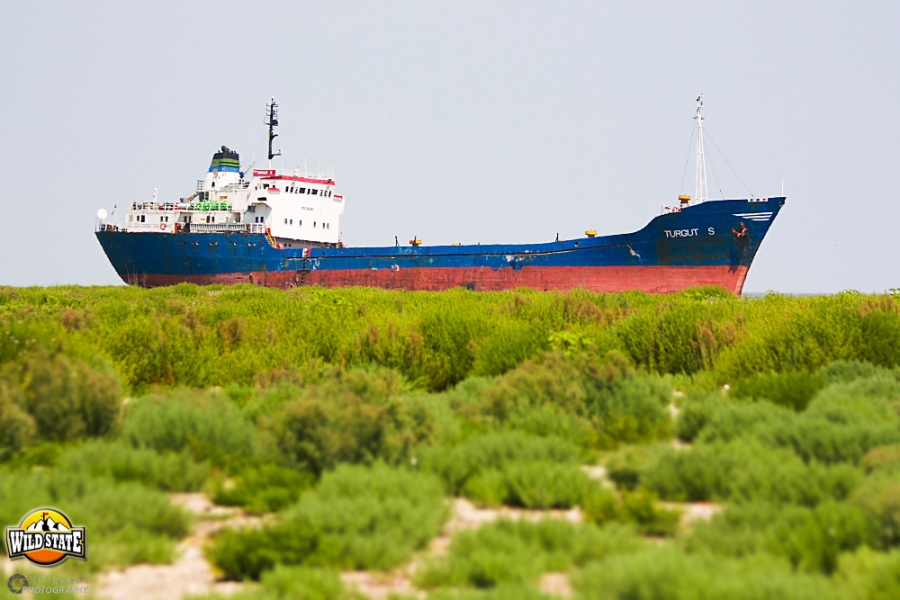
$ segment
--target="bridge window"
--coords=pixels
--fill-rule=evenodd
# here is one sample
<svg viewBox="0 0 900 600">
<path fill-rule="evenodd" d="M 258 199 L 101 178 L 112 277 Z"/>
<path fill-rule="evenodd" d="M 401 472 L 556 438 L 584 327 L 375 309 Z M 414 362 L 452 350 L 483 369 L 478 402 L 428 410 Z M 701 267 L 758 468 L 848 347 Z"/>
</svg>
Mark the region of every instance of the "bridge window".
<svg viewBox="0 0 900 600">
<path fill-rule="evenodd" d="M 306 192 L 306 188 L 301 188 L 303 187 L 299 188 L 299 193 L 301 194 L 305 194 Z"/>
<path fill-rule="evenodd" d="M 298 226 L 302 226 L 302 220 L 299 220 L 298 222 Z"/>
<path fill-rule="evenodd" d="M 290 219 L 290 220 L 289 224 L 292 225 L 293 223 L 293 219 Z"/>
<path fill-rule="evenodd" d="M 317 189 L 313 189 L 312 191 L 312 195 L 316 195 L 318 194 L 318 190 Z"/>
</svg>

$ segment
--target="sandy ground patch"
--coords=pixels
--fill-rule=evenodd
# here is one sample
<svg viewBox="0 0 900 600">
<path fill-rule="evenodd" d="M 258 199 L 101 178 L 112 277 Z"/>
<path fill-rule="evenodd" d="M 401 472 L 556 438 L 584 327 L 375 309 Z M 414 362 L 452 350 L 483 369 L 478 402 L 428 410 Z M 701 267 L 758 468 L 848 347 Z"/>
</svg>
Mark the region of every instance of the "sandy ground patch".
<svg viewBox="0 0 900 600">
<path fill-rule="evenodd" d="M 574 591 L 572 587 L 567 574 L 559 572 L 546 573 L 541 577 L 537 588 L 543 593 L 556 596 L 563 598 L 569 598 L 573 595 Z"/>
<path fill-rule="evenodd" d="M 659 502 L 660 507 L 670 510 L 678 510 L 682 511 L 682 515 L 680 523 L 682 528 L 689 528 L 694 522 L 701 521 L 710 521 L 716 513 L 722 510 L 722 505 L 712 502 L 699 502 L 687 503 L 665 502 Z"/>
<path fill-rule="evenodd" d="M 104 573 L 99 578 L 99 596 L 111 600 L 176 600 L 187 594 L 203 594 L 214 592 L 224 595 L 230 595 L 242 587 L 242 583 L 217 581 L 213 571 L 203 554 L 202 548 L 209 536 L 224 527 L 238 527 L 259 526 L 261 519 L 244 514 L 236 509 L 216 506 L 201 493 L 172 494 L 171 500 L 186 510 L 200 516 L 190 536 L 181 541 L 178 547 L 178 559 L 171 565 L 136 565 L 123 570 Z"/>
<path fill-rule="evenodd" d="M 400 571 L 392 573 L 381 573 L 366 571 L 341 572 L 341 581 L 346 588 L 354 588 L 371 600 L 385 600 L 392 595 L 400 595 L 419 598 L 426 598 L 426 593 L 416 589 L 411 582 L 407 573 Z"/>
</svg>

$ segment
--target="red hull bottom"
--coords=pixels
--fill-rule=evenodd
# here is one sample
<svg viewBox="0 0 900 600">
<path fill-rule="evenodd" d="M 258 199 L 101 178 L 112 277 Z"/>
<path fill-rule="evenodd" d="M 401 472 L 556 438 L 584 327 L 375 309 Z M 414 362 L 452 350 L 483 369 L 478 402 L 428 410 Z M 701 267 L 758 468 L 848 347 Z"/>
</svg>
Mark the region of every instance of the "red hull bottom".
<svg viewBox="0 0 900 600">
<path fill-rule="evenodd" d="M 479 291 L 498 291 L 525 287 L 543 291 L 554 290 L 564 291 L 579 288 L 595 292 L 614 292 L 636 290 L 653 293 L 669 293 L 700 285 L 718 285 L 739 296 L 749 267 L 708 266 L 692 267 L 664 266 L 607 266 L 602 267 L 525 267 L 519 270 L 481 267 L 461 268 L 427 268 L 392 270 L 335 270 L 229 273 L 202 275 L 182 275 L 150 274 L 131 277 L 125 282 L 146 287 L 165 286 L 185 282 L 203 285 L 249 283 L 271 287 L 285 288 L 313 285 L 328 287 L 364 286 L 391 289 L 438 291 L 458 287 L 464 287 Z"/>
</svg>

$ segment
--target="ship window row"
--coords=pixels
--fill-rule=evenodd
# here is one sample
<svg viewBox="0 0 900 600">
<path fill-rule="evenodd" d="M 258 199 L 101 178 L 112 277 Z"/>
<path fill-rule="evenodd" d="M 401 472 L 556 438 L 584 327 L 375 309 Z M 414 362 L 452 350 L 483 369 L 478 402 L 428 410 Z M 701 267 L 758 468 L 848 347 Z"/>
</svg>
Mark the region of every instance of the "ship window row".
<svg viewBox="0 0 900 600">
<path fill-rule="evenodd" d="M 284 218 L 284 225 L 293 225 L 293 219 Z M 323 222 L 321 229 L 330 229 L 330 223 Z M 318 226 L 318 222 L 313 221 L 313 228 L 316 228 Z M 303 221 L 298 219 L 298 226 L 303 226 Z M 257 216 L 258 222 L 262 222 L 262 218 Z"/>
<path fill-rule="evenodd" d="M 312 188 L 299 187 L 295 186 L 285 186 L 285 192 L 287 193 L 313 195 L 319 195 L 320 190 Z M 325 197 L 332 197 L 333 193 L 331 190 L 321 190 L 321 195 Z M 262 185 L 262 189 L 268 189 L 276 186 L 267 183 Z M 260 189 L 258 185 L 256 189 Z"/>
</svg>

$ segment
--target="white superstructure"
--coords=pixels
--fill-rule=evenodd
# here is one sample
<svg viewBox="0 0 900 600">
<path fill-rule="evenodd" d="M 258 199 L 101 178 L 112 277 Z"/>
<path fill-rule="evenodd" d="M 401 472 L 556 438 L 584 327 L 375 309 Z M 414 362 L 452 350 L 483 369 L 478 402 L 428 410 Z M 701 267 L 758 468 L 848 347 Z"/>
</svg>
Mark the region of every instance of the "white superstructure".
<svg viewBox="0 0 900 600">
<path fill-rule="evenodd" d="M 152 201 L 132 201 L 126 210 L 124 229 L 128 232 L 181 233 L 207 233 L 214 232 L 265 233 L 273 245 L 284 247 L 319 247 L 340 245 L 339 219 L 344 210 L 343 196 L 335 194 L 335 182 L 329 177 L 311 175 L 300 170 L 288 171 L 271 168 L 272 140 L 277 136 L 272 129 L 277 125 L 276 106 L 274 101 L 267 107 L 270 169 L 254 169 L 248 176 L 240 170 L 238 154 L 223 146 L 214 156 L 206 178 L 199 181 L 194 194 L 177 202 L 157 202 L 155 191 Z"/>
</svg>

